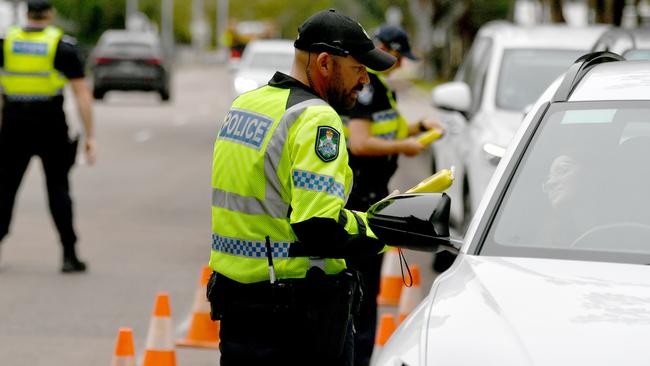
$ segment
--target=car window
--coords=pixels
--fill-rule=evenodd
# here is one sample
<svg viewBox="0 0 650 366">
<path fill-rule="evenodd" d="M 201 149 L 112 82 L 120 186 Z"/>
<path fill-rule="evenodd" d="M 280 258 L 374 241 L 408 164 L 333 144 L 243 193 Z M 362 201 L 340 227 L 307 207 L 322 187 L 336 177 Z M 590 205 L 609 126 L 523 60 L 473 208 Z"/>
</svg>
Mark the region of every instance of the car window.
<svg viewBox="0 0 650 366">
<path fill-rule="evenodd" d="M 497 209 L 496 215 L 481 250 L 482 255 L 548 257 L 589 260 L 628 261 L 646 263 L 650 260 L 650 171 L 648 164 L 650 153 L 650 102 L 596 102 L 562 103 L 553 105 L 527 148 Z"/>
<path fill-rule="evenodd" d="M 536 100 L 548 86 L 554 80 L 569 68 L 584 52 L 580 50 L 521 49 L 510 49 L 504 51 L 499 73 L 496 98 L 496 104 L 499 108 L 517 111 L 521 111 Z"/>
<path fill-rule="evenodd" d="M 474 42 L 458 72 L 455 79 L 458 81 L 462 81 L 470 85 L 471 85 L 476 78 L 476 74 L 478 71 L 481 58 L 491 41 L 487 38 L 477 38 Z"/>
<path fill-rule="evenodd" d="M 456 80 L 465 82 L 470 88 L 472 96 L 472 104 L 470 107 L 470 115 L 474 113 L 480 106 L 487 72 L 492 52 L 492 40 L 488 38 L 477 38 L 471 48 L 465 61 L 456 77 Z"/>
</svg>

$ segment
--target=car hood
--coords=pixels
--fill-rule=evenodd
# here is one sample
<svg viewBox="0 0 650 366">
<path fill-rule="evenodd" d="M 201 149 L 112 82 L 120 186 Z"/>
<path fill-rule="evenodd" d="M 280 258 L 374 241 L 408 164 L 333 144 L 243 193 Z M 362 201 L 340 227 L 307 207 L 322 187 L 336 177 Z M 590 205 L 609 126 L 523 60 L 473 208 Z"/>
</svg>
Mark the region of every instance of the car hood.
<svg viewBox="0 0 650 366">
<path fill-rule="evenodd" d="M 522 258 L 482 257 L 461 255 L 453 267 L 435 281 L 425 330 L 426 334 L 426 365 L 537 365 L 611 365 L 617 363 L 628 365 L 650 365 L 650 354 L 647 350 L 647 343 L 650 338 L 650 266 L 638 265 Z"/>
</svg>

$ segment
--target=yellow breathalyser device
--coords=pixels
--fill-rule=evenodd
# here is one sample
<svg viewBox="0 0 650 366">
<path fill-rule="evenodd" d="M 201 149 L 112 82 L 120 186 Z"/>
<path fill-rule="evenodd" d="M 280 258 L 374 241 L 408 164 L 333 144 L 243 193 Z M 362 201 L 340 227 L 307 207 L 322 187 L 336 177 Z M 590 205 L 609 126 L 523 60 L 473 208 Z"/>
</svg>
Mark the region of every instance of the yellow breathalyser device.
<svg viewBox="0 0 650 366">
<path fill-rule="evenodd" d="M 454 166 L 449 169 L 443 169 L 437 172 L 431 176 L 422 181 L 415 186 L 405 192 L 407 193 L 437 193 L 442 192 L 449 188 L 453 184 L 454 178 Z"/>
<path fill-rule="evenodd" d="M 417 141 L 424 145 L 427 145 L 437 140 L 442 137 L 443 133 L 442 131 L 436 128 L 433 128 L 421 134 L 417 137 Z"/>
</svg>

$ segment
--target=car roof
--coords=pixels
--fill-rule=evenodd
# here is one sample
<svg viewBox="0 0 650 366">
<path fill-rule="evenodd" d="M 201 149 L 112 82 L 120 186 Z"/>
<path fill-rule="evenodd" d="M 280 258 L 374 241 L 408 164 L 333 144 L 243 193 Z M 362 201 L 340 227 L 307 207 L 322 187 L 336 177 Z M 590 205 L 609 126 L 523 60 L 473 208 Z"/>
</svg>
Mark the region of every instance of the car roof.
<svg viewBox="0 0 650 366">
<path fill-rule="evenodd" d="M 481 28 L 477 36 L 492 38 L 501 48 L 520 48 L 581 49 L 588 50 L 607 29 L 607 26 L 598 25 L 594 25 L 583 27 L 579 27 L 563 25 L 534 25 L 530 26 L 520 25 L 502 21 L 498 21 L 488 23 Z"/>
<path fill-rule="evenodd" d="M 636 28 L 632 29 L 622 28 L 611 28 L 601 36 L 601 40 L 611 42 L 615 42 L 618 40 L 629 40 L 631 48 L 635 49 L 644 48 L 650 48 L 650 27 L 646 27 L 642 28 Z M 618 50 L 612 50 L 614 51 L 625 52 L 628 48 L 624 49 Z"/>
<path fill-rule="evenodd" d="M 574 89 L 568 101 L 596 101 L 619 100 L 650 100 L 650 61 L 618 61 L 616 62 L 608 62 L 596 65 L 586 74 Z"/>
<path fill-rule="evenodd" d="M 266 39 L 264 40 L 255 40 L 248 43 L 245 49 L 257 52 L 271 52 L 280 53 L 284 52 L 289 53 L 293 53 L 294 51 L 293 41 L 284 39 Z"/>
</svg>

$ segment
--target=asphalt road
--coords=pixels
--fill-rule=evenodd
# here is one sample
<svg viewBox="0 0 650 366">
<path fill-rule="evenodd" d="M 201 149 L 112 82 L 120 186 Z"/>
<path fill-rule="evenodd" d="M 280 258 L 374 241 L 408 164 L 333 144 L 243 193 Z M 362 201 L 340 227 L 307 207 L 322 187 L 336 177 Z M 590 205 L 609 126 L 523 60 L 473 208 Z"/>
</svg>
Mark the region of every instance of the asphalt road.
<svg viewBox="0 0 650 366">
<path fill-rule="evenodd" d="M 231 100 L 230 75 L 227 68 L 219 66 L 186 66 L 176 70 L 173 81 L 172 103 L 161 105 L 157 95 L 144 93 L 109 93 L 105 101 L 95 104 L 99 156 L 96 166 L 88 166 L 81 160 L 73 172 L 72 184 L 79 241 L 79 256 L 90 265 L 87 274 L 60 275 L 61 249 L 48 211 L 40 161 L 32 161 L 18 197 L 11 234 L 2 244 L 0 262 L 0 364 L 10 366 L 102 365 L 110 363 L 118 328 L 124 325 L 134 329 L 136 354 L 142 354 L 154 299 L 157 292 L 164 291 L 170 293 L 173 321 L 177 336 L 184 334 L 183 328 L 190 313 L 200 269 L 208 260 L 210 249 L 210 176 L 213 139 Z M 405 190 L 430 174 L 431 155 L 427 154 L 416 158 L 404 159 L 391 186 Z M 218 351 L 178 349 L 178 365 L 218 365 Z M 403 112 L 408 117 L 417 118 L 433 112 L 421 94 L 406 90 L 402 95 Z M 428 288 L 433 277 L 429 267 L 432 256 L 408 253 L 410 261 L 424 266 L 424 287 Z M 72 110 L 69 117 L 76 119 Z"/>
</svg>

